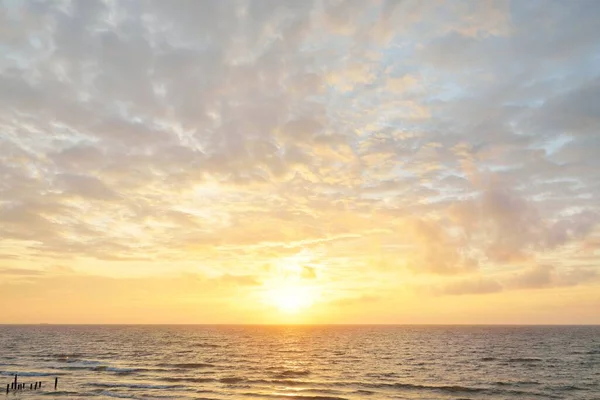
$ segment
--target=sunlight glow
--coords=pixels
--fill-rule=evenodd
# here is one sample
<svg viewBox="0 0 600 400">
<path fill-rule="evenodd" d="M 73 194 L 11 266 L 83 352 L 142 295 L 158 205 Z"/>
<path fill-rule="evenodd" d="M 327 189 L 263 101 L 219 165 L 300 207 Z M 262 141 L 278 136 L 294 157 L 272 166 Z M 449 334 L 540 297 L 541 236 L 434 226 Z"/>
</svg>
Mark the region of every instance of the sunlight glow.
<svg viewBox="0 0 600 400">
<path fill-rule="evenodd" d="M 274 306 L 282 312 L 290 314 L 297 313 L 308 308 L 313 305 L 315 298 L 314 291 L 309 287 L 292 284 L 284 284 L 267 292 L 267 302 Z"/>
</svg>

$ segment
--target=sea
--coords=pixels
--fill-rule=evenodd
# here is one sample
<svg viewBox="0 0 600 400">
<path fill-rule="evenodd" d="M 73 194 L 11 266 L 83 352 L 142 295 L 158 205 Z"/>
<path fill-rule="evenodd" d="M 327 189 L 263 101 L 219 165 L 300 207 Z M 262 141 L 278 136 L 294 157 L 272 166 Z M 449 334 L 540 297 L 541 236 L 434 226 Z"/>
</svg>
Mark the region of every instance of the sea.
<svg viewBox="0 0 600 400">
<path fill-rule="evenodd" d="M 162 326 L 0 325 L 0 395 L 10 399 L 114 398 L 155 399 L 299 399 L 325 400 L 356 399 L 600 399 L 600 326 L 210 326 L 194 325 Z M 3 394 L 16 373 L 27 389 Z M 29 384 L 42 381 L 42 390 L 29 390 Z M 54 389 L 54 379 L 58 377 L 58 387 Z"/>
</svg>

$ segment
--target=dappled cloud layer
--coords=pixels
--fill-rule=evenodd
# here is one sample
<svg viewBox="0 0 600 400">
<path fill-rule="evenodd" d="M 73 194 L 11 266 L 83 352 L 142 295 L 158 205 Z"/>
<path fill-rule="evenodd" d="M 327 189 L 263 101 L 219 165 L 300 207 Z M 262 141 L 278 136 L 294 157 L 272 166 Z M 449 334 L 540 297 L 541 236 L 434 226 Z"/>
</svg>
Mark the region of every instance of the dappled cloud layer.
<svg viewBox="0 0 600 400">
<path fill-rule="evenodd" d="M 310 322 L 600 322 L 598 270 L 600 242 L 600 4 L 595 1 L 306 1 L 14 1 L 4 0 L 0 20 L 0 303 L 20 303 L 24 308 L 4 310 L 0 322 L 278 322 L 280 317 L 269 302 L 270 290 L 298 286 L 310 292 L 311 307 L 299 319 Z"/>
</svg>

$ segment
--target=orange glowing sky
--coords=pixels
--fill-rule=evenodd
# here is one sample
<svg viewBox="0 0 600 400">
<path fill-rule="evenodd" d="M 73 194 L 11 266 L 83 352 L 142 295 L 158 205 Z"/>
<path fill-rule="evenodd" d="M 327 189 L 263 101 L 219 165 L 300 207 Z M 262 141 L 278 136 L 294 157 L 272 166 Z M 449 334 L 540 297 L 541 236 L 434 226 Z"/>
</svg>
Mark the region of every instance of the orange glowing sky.
<svg viewBox="0 0 600 400">
<path fill-rule="evenodd" d="M 3 1 L 0 12 L 0 323 L 600 323 L 600 3 L 593 1 L 416 1 L 375 0 L 323 1 L 235 0 L 213 1 Z"/>
</svg>

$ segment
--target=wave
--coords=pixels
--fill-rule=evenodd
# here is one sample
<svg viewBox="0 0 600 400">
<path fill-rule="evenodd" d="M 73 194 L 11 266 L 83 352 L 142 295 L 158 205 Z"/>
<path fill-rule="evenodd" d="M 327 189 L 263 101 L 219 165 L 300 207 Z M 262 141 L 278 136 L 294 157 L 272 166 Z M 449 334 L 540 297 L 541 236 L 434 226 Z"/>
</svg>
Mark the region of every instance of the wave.
<svg viewBox="0 0 600 400">
<path fill-rule="evenodd" d="M 499 382 L 494 382 L 494 385 L 503 386 L 507 386 L 514 385 L 518 386 L 522 385 L 523 386 L 540 385 L 540 383 L 536 381 L 523 381 L 511 382 L 507 382 L 497 381 Z"/>
<path fill-rule="evenodd" d="M 523 358 L 512 358 L 508 359 L 508 362 L 511 363 L 522 363 L 539 362 L 543 361 L 542 359 L 538 358 L 529 358 L 525 357 Z"/>
<path fill-rule="evenodd" d="M 273 377 L 277 379 L 282 379 L 300 377 L 307 376 L 311 374 L 312 373 L 308 370 L 282 370 L 284 371 L 277 372 L 272 374 Z"/>
<path fill-rule="evenodd" d="M 168 382 L 179 382 L 200 383 L 204 383 L 213 382 L 217 380 L 214 378 L 197 378 L 191 377 L 187 378 L 173 377 L 164 377 L 166 378 L 161 378 L 160 380 Z"/>
<path fill-rule="evenodd" d="M 210 343 L 196 343 L 192 345 L 194 346 L 192 347 L 207 348 L 216 348 L 227 347 L 224 345 L 222 345 Z"/>
<path fill-rule="evenodd" d="M 478 393 L 486 391 L 488 389 L 472 387 L 455 385 L 450 386 L 438 385 L 433 385 L 407 384 L 401 383 L 392 384 L 395 388 L 410 389 L 420 389 L 433 390 L 452 393 L 457 393 L 461 392 L 468 393 Z"/>
<path fill-rule="evenodd" d="M 117 398 L 136 398 L 136 397 L 130 394 L 125 394 L 115 393 L 107 391 L 101 390 L 103 391 L 98 392 L 98 394 L 103 396 Z"/>
<path fill-rule="evenodd" d="M 82 397 L 82 393 L 74 391 L 51 391 L 47 392 L 36 392 L 36 395 L 51 396 L 61 396 L 74 397 L 72 396 Z"/>
<path fill-rule="evenodd" d="M 86 385 L 95 387 L 104 388 L 119 388 L 142 389 L 178 389 L 185 388 L 185 386 L 179 385 L 167 385 L 153 384 L 131 383 L 105 383 L 93 382 Z"/>
<path fill-rule="evenodd" d="M 84 357 L 85 356 L 81 353 L 57 353 L 53 354 L 50 354 L 46 356 L 49 357 L 56 358 L 60 359 L 77 358 L 79 358 Z"/>
<path fill-rule="evenodd" d="M 566 385 L 562 386 L 552 388 L 554 389 L 557 389 L 563 391 L 586 391 L 590 389 L 586 388 L 585 388 L 573 385 Z"/>
<path fill-rule="evenodd" d="M 102 371 L 113 372 L 119 374 L 130 374 L 138 372 L 145 371 L 145 369 L 131 368 L 122 368 L 106 366 L 102 365 L 103 366 L 97 366 L 92 368 L 91 370 L 94 371 Z"/>
<path fill-rule="evenodd" d="M 226 377 L 224 378 L 219 379 L 219 382 L 229 384 L 236 384 L 248 381 L 244 378 L 240 377 Z"/>
<path fill-rule="evenodd" d="M 167 367 L 181 369 L 192 369 L 211 368 L 215 367 L 215 365 L 210 363 L 176 363 L 172 364 L 166 363 L 161 363 L 156 365 L 159 367 Z"/>
<path fill-rule="evenodd" d="M 142 368 L 118 367 L 112 366 L 108 364 L 103 363 L 99 361 L 89 360 L 70 360 L 66 361 L 66 365 L 53 366 L 49 366 L 49 368 L 60 370 L 73 371 L 86 370 L 98 372 L 111 372 L 122 375 L 135 373 L 145 371 L 153 371 L 148 369 Z"/>
<path fill-rule="evenodd" d="M 13 376 L 15 375 L 27 377 L 41 377 L 63 375 L 62 373 L 50 372 L 24 371 L 0 371 L 0 375 L 5 376 Z"/>
<path fill-rule="evenodd" d="M 328 396 L 318 395 L 286 395 L 282 396 L 286 399 L 297 400 L 348 400 L 347 398 L 341 397 Z M 244 393 L 245 396 L 258 397 L 263 398 L 267 397 L 268 398 L 274 398 L 281 399 L 282 397 L 281 395 L 272 394 L 256 393 Z"/>
<path fill-rule="evenodd" d="M 367 390 L 361 389 L 354 391 L 355 394 L 364 395 L 371 395 L 375 394 L 375 392 Z"/>
<path fill-rule="evenodd" d="M 296 380 L 282 379 L 248 379 L 243 377 L 233 376 L 231 377 L 218 378 L 218 382 L 226 384 L 232 384 L 262 385 L 267 385 L 296 386 L 305 386 L 319 384 L 315 382 L 309 382 Z"/>
</svg>

